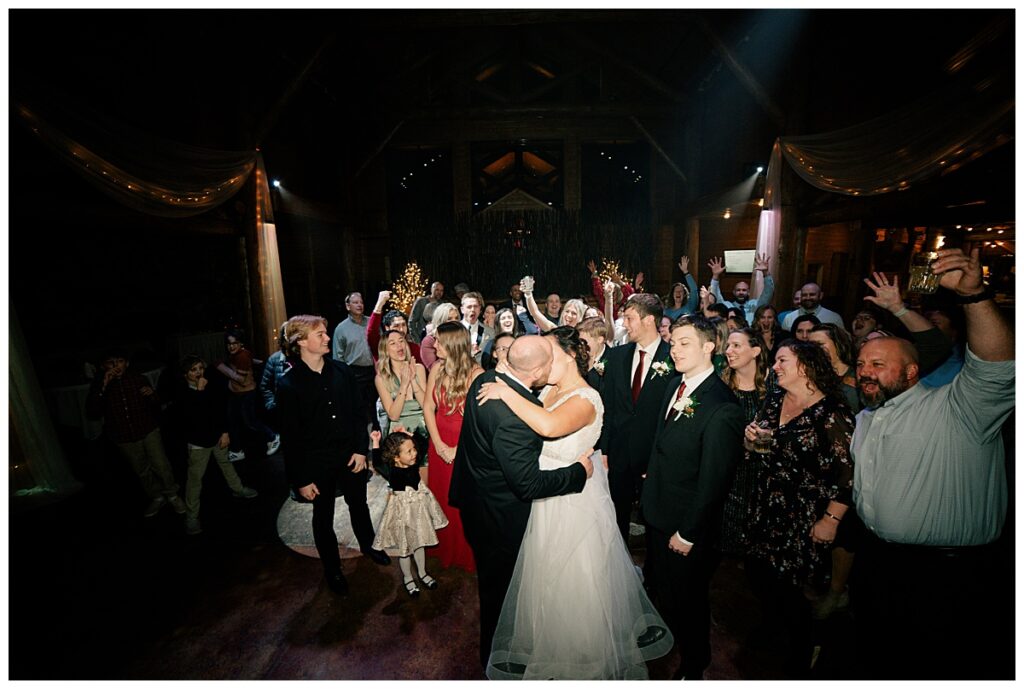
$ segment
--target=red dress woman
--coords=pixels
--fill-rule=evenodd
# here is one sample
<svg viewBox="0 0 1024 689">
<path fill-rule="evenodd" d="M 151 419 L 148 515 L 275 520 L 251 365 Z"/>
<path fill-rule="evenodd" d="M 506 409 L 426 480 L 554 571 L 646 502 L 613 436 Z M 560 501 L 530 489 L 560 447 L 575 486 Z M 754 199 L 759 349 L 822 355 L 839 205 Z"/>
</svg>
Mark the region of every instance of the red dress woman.
<svg viewBox="0 0 1024 689">
<path fill-rule="evenodd" d="M 476 568 L 472 552 L 464 536 L 460 511 L 448 504 L 448 494 L 459 435 L 462 427 L 465 400 L 470 384 L 483 370 L 472 360 L 468 330 L 459 323 L 450 322 L 438 325 L 436 337 L 438 364 L 432 367 L 427 382 L 428 395 L 424 407 L 424 415 L 430 438 L 428 453 L 428 486 L 435 496 L 449 522 L 449 527 L 437 530 L 438 544 L 427 551 L 438 558 L 444 567 L 454 566 L 473 573 Z"/>
</svg>

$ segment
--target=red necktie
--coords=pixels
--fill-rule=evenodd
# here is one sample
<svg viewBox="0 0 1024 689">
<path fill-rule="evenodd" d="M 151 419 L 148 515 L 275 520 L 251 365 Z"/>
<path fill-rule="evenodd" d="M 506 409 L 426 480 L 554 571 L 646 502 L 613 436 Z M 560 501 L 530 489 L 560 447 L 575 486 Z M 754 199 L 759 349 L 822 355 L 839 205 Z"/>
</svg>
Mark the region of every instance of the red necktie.
<svg viewBox="0 0 1024 689">
<path fill-rule="evenodd" d="M 639 350 L 640 357 L 639 362 L 634 374 L 632 382 L 632 400 L 635 406 L 640 393 L 643 375 L 644 356 L 646 352 L 642 349 Z"/>
<path fill-rule="evenodd" d="M 674 404 L 681 399 L 684 395 L 686 387 L 685 381 L 682 381 L 678 389 L 675 399 L 668 409 L 665 420 L 667 422 L 673 418 L 673 412 L 675 411 L 673 408 Z"/>
</svg>

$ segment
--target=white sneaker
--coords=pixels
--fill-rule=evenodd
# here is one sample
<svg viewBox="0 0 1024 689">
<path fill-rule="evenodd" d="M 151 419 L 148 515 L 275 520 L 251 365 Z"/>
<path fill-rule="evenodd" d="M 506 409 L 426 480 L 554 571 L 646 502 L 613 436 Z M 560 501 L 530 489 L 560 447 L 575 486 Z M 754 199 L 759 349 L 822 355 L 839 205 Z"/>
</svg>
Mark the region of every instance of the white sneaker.
<svg viewBox="0 0 1024 689">
<path fill-rule="evenodd" d="M 143 517 L 154 517 L 163 507 L 167 501 L 163 496 L 159 496 L 151 501 L 143 513 Z"/>
<path fill-rule="evenodd" d="M 202 533 L 202 528 L 198 518 L 194 518 L 186 517 L 185 524 L 185 531 L 187 535 L 197 535 Z"/>
<path fill-rule="evenodd" d="M 246 457 L 244 450 L 236 451 L 229 451 L 228 456 L 230 462 L 235 462 L 240 461 L 245 459 Z"/>
<path fill-rule="evenodd" d="M 276 434 L 273 440 L 267 443 L 267 450 L 266 455 L 270 456 L 276 453 L 280 447 L 281 442 L 280 439 L 280 435 Z"/>
</svg>

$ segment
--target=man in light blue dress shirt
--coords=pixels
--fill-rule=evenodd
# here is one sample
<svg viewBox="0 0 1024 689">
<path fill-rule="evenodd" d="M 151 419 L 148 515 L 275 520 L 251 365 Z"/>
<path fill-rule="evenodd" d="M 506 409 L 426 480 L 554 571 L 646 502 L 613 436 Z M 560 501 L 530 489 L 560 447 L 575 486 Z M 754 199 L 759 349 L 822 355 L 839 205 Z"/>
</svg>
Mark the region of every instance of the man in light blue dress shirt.
<svg viewBox="0 0 1024 689">
<path fill-rule="evenodd" d="M 769 259 L 767 255 L 755 255 L 754 271 L 762 271 L 764 280 L 764 289 L 756 300 L 750 300 L 750 285 L 744 281 L 737 283 L 733 290 L 734 301 L 725 300 L 720 290 L 720 276 L 726 272 L 722 258 L 712 258 L 708 264 L 712 272 L 712 278 L 709 289 L 718 302 L 729 308 L 737 308 L 742 309 L 747 323 L 752 324 L 756 310 L 762 305 L 771 304 L 774 293 L 774 280 L 768 272 L 769 268 Z"/>
<path fill-rule="evenodd" d="M 866 341 L 857 357 L 858 387 L 866 408 L 858 415 L 851 448 L 855 466 L 854 501 L 868 532 L 857 561 L 858 649 L 869 677 L 891 679 L 976 679 L 1013 677 L 1012 560 L 1000 538 L 1006 517 L 1008 494 L 1002 426 L 1014 407 L 1014 335 L 984 285 L 977 249 L 968 257 L 958 249 L 941 250 L 932 268 L 965 308 L 967 344 L 963 369 L 949 385 L 933 389 L 920 384 L 916 350 L 903 339 L 888 337 Z"/>
</svg>

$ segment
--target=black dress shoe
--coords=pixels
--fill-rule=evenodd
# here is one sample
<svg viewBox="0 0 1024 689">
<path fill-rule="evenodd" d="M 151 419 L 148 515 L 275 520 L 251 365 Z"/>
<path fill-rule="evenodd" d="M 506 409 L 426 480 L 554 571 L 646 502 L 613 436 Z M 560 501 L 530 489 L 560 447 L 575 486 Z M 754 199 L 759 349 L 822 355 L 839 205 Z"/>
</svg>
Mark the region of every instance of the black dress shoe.
<svg viewBox="0 0 1024 689">
<path fill-rule="evenodd" d="M 646 630 L 637 640 L 637 646 L 640 648 L 644 648 L 653 644 L 665 637 L 668 631 L 663 627 L 657 626 L 649 626 Z"/>
<path fill-rule="evenodd" d="M 349 589 L 347 581 L 340 569 L 339 571 L 326 575 L 327 586 L 335 593 L 342 596 L 347 595 Z"/>
<path fill-rule="evenodd" d="M 387 565 L 391 564 L 391 559 L 384 551 L 380 550 L 367 549 L 360 551 L 374 562 L 379 565 Z"/>
</svg>

